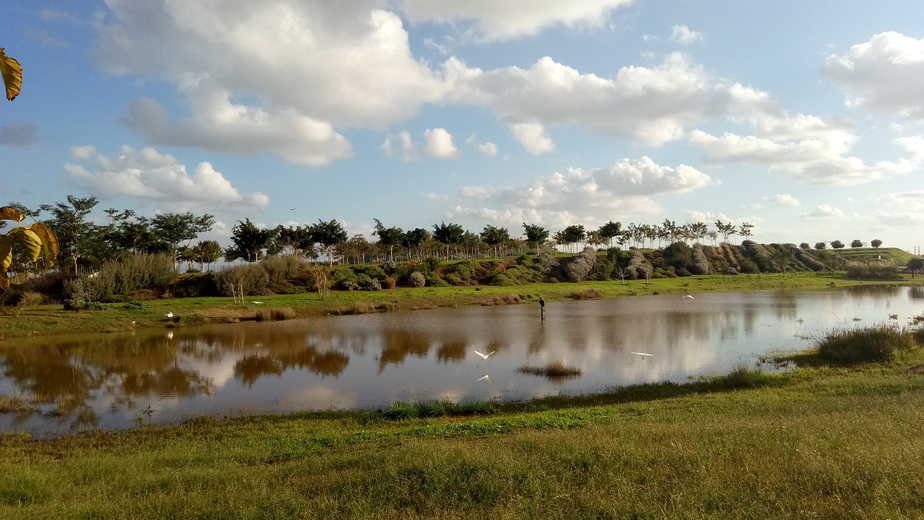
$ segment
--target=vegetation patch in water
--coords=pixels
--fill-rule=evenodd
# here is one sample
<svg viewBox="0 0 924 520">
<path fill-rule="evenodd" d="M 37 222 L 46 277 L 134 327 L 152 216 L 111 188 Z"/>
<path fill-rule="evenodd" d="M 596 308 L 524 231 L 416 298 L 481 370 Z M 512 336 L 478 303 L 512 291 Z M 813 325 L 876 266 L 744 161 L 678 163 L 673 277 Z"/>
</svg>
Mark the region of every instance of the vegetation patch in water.
<svg viewBox="0 0 924 520">
<path fill-rule="evenodd" d="M 541 376 L 551 379 L 562 379 L 576 377 L 581 375 L 582 370 L 574 367 L 568 367 L 559 362 L 552 362 L 543 367 L 536 367 L 524 366 L 519 368 L 518 372 L 526 374 Z"/>
</svg>

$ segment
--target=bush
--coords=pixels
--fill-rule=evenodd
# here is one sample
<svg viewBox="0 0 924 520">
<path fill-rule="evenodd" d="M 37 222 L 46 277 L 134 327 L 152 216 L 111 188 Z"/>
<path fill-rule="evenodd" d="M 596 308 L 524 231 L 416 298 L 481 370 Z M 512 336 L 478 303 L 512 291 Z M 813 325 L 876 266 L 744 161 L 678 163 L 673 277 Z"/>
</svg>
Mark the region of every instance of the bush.
<svg viewBox="0 0 924 520">
<path fill-rule="evenodd" d="M 438 268 L 442 261 L 437 258 L 431 257 L 427 257 L 423 263 L 427 271 L 434 271 Z"/>
<path fill-rule="evenodd" d="M 360 289 L 360 280 L 356 273 L 349 267 L 337 267 L 332 273 L 331 278 L 333 282 L 333 287 L 338 290 L 344 290 L 351 291 Z"/>
<path fill-rule="evenodd" d="M 851 247 L 854 248 L 862 248 L 864 245 L 862 241 L 854 239 L 851 243 Z"/>
<path fill-rule="evenodd" d="M 78 279 L 69 280 L 64 283 L 64 295 L 65 293 L 64 306 L 64 310 L 101 310 L 102 306 L 97 299 L 97 295 L 88 283 L 86 278 L 76 278 Z"/>
<path fill-rule="evenodd" d="M 805 250 L 809 250 L 811 246 L 807 243 L 804 242 L 799 245 L 800 249 Z"/>
<path fill-rule="evenodd" d="M 385 281 L 388 276 L 383 268 L 377 265 L 359 265 L 351 267 L 358 275 L 362 274 L 380 282 Z"/>
<path fill-rule="evenodd" d="M 426 275 L 426 285 L 432 287 L 446 287 L 450 285 L 437 274 L 435 272 L 431 272 Z"/>
<path fill-rule="evenodd" d="M 884 325 L 865 329 L 835 330 L 817 343 L 818 353 L 821 358 L 827 361 L 846 364 L 864 362 L 889 361 L 895 358 L 896 354 L 901 351 L 913 349 L 916 345 L 914 336 L 902 329 Z"/>
<path fill-rule="evenodd" d="M 171 295 L 178 298 L 199 297 L 217 296 L 219 293 L 214 275 L 209 274 L 204 275 L 182 276 L 174 281 L 170 286 L 168 290 Z"/>
<path fill-rule="evenodd" d="M 240 287 L 245 295 L 262 295 L 267 292 L 269 283 L 269 275 L 263 266 L 259 264 L 250 264 L 232 268 L 220 273 L 216 277 L 216 283 L 219 293 L 225 296 L 232 296 Z"/>
<path fill-rule="evenodd" d="M 262 267 L 266 270 L 270 284 L 275 286 L 288 284 L 288 281 L 294 277 L 297 273 L 303 269 L 306 263 L 302 257 L 291 255 L 282 255 L 280 256 L 267 256 L 261 263 Z"/>
<path fill-rule="evenodd" d="M 415 271 L 410 274 L 408 278 L 411 285 L 418 288 L 426 286 L 426 279 L 424 275 L 418 271 Z"/>
<path fill-rule="evenodd" d="M 852 279 L 865 280 L 900 280 L 901 276 L 896 266 L 887 264 L 868 264 L 852 263 L 847 266 L 847 277 Z"/>
<path fill-rule="evenodd" d="M 168 255 L 158 255 L 136 254 L 105 262 L 97 273 L 81 277 L 81 283 L 76 285 L 72 283 L 65 286 L 65 299 L 75 300 L 74 290 L 79 287 L 80 294 L 78 299 L 96 302 L 111 302 L 139 290 L 152 290 L 163 293 L 176 276 L 172 257 Z"/>
</svg>

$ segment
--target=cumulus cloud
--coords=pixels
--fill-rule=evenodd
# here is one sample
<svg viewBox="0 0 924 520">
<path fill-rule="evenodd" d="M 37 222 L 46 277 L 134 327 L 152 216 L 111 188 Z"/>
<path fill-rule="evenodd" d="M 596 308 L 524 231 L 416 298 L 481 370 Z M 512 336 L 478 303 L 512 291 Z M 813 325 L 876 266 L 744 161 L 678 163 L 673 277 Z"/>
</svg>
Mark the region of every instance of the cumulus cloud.
<svg viewBox="0 0 924 520">
<path fill-rule="evenodd" d="M 124 145 L 119 154 L 111 157 L 98 153 L 93 146 L 76 146 L 71 148 L 72 158 L 82 162 L 65 164 L 64 168 L 71 180 L 92 193 L 101 197 L 115 197 L 120 196 L 157 201 L 172 207 L 208 208 L 214 210 L 234 208 L 245 209 L 257 209 L 265 207 L 270 199 L 263 193 L 242 193 L 208 162 L 199 163 L 190 174 L 187 167 L 171 155 L 161 153 L 150 147 L 139 149 Z"/>
<path fill-rule="evenodd" d="M 686 45 L 701 41 L 703 37 L 702 33 L 692 30 L 686 25 L 673 25 L 670 39 L 674 42 Z"/>
<path fill-rule="evenodd" d="M 504 223 L 516 221 L 539 222 L 555 225 L 565 221 L 594 223 L 619 215 L 644 215 L 660 213 L 660 205 L 654 200 L 656 196 L 689 192 L 709 185 L 713 181 L 708 175 L 685 164 L 675 167 L 659 165 L 650 158 L 644 156 L 638 159 L 624 159 L 608 167 L 592 169 L 573 168 L 539 178 L 529 185 L 512 187 L 492 186 L 470 186 L 463 189 L 460 196 L 468 200 L 454 207 L 453 214 L 471 216 Z"/>
<path fill-rule="evenodd" d="M 416 158 L 416 148 L 411 135 L 408 131 L 404 130 L 397 134 L 389 134 L 385 139 L 381 147 L 385 154 L 390 157 L 397 157 L 406 162 L 410 162 Z"/>
<path fill-rule="evenodd" d="M 631 4 L 633 0 L 532 0 L 528 6 L 517 0 L 403 0 L 403 9 L 413 22 L 472 22 L 470 31 L 477 40 L 500 40 L 533 35 L 548 27 L 555 25 L 597 27 L 604 25 L 610 12 L 619 7 Z"/>
<path fill-rule="evenodd" d="M 487 71 L 469 67 L 458 59 L 450 58 L 444 65 L 445 78 L 452 86 L 446 97 L 447 101 L 491 106 L 519 140 L 533 153 L 547 152 L 552 144 L 544 132 L 546 126 L 573 125 L 595 133 L 636 140 L 651 145 L 661 145 L 683 136 L 690 127 L 704 120 L 745 115 L 775 109 L 766 93 L 735 83 L 728 83 L 711 78 L 702 67 L 692 64 L 687 56 L 674 53 L 655 67 L 631 66 L 621 67 L 612 78 L 579 72 L 548 57 L 541 58 L 529 68 L 507 67 Z"/>
<path fill-rule="evenodd" d="M 16 147 L 28 147 L 38 142 L 38 128 L 33 124 L 25 123 L 15 124 L 0 125 L 0 145 Z"/>
<path fill-rule="evenodd" d="M 318 165 L 349 156 L 349 144 L 333 127 L 382 128 L 412 116 L 422 104 L 439 99 L 442 85 L 427 66 L 411 56 L 407 34 L 398 15 L 382 9 L 379 2 L 368 0 L 336 4 L 320 0 L 281 0 L 270 3 L 241 0 L 206 0 L 194 2 L 139 2 L 128 0 L 106 0 L 111 14 L 100 26 L 97 54 L 104 69 L 113 74 L 126 74 L 172 83 L 188 103 L 192 117 L 172 123 L 149 103 L 134 108 L 130 118 L 136 128 L 154 142 L 204 147 L 231 152 L 244 145 L 247 150 L 265 150 L 297 164 Z"/>
<path fill-rule="evenodd" d="M 827 219 L 844 217 L 845 213 L 840 209 L 827 204 L 822 204 L 817 206 L 809 212 L 803 214 L 804 217 L 810 219 Z"/>
<path fill-rule="evenodd" d="M 498 153 L 498 148 L 496 144 L 490 141 L 478 142 L 475 135 L 471 135 L 465 142 L 485 156 L 490 157 L 496 157 Z"/>
<path fill-rule="evenodd" d="M 895 32 L 884 32 L 872 36 L 868 41 L 851 46 L 845 54 L 839 55 L 835 54 L 828 57 L 823 68 L 825 75 L 835 81 L 846 93 L 848 106 L 861 106 L 877 112 L 898 115 L 916 120 L 924 120 L 924 39 L 918 39 Z"/>
<path fill-rule="evenodd" d="M 822 185 L 856 185 L 892 176 L 908 174 L 916 168 L 914 157 L 870 163 L 850 154 L 857 140 L 854 130 L 847 124 L 804 114 L 790 115 L 764 115 L 749 118 L 748 123 L 754 128 L 756 135 L 740 135 L 728 132 L 718 137 L 697 129 L 690 133 L 690 142 L 702 149 L 708 162 L 746 162 L 767 165 L 771 172 L 779 172 L 804 182 Z M 907 149 L 917 144 L 912 140 L 906 141 L 896 140 L 895 144 Z"/>
<path fill-rule="evenodd" d="M 425 142 L 424 149 L 426 153 L 432 157 L 442 159 L 459 159 L 462 155 L 454 143 L 452 134 L 443 128 L 426 129 L 424 133 Z"/>
</svg>

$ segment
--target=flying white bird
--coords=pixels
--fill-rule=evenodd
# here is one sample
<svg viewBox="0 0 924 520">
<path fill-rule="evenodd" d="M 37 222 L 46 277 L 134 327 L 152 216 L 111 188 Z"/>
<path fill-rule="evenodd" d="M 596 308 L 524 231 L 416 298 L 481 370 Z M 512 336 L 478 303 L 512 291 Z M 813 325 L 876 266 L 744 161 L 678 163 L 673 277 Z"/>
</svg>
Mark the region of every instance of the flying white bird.
<svg viewBox="0 0 924 520">
<path fill-rule="evenodd" d="M 485 375 L 483 376 L 476 381 L 486 381 L 491 382 L 491 380 L 489 375 Z"/>
<path fill-rule="evenodd" d="M 696 299 L 695 297 L 689 294 L 687 294 L 683 297 L 692 301 L 695 301 Z"/>
<path fill-rule="evenodd" d="M 475 354 L 479 356 L 483 359 L 487 359 L 488 358 L 492 355 L 496 353 L 496 351 L 492 351 L 486 354 L 480 352 L 480 351 L 474 350 Z"/>
<path fill-rule="evenodd" d="M 635 352 L 630 352 L 630 354 L 639 356 L 644 357 L 654 357 L 654 355 L 649 353 Z"/>
<path fill-rule="evenodd" d="M 166 318 L 171 319 L 174 317 L 174 313 L 170 312 L 168 312 L 165 314 Z"/>
</svg>

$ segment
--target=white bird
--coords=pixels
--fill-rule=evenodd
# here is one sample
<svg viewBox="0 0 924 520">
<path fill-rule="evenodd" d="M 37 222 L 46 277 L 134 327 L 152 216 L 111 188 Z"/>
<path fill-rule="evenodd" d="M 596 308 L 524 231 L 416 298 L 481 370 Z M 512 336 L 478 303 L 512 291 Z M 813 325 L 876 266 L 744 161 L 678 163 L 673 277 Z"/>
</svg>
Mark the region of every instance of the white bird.
<svg viewBox="0 0 924 520">
<path fill-rule="evenodd" d="M 487 381 L 491 382 L 490 376 L 486 374 L 478 379 L 477 381 Z"/>
<path fill-rule="evenodd" d="M 689 294 L 687 294 L 683 297 L 695 302 L 696 298 L 695 297 Z"/>
<path fill-rule="evenodd" d="M 167 339 L 170 340 L 172 340 L 174 336 L 174 334 L 172 331 L 168 331 L 167 335 Z"/>
<path fill-rule="evenodd" d="M 170 312 L 168 312 L 165 314 L 166 318 L 171 319 L 174 317 L 174 313 Z"/>
<path fill-rule="evenodd" d="M 496 351 L 492 351 L 486 354 L 482 353 L 479 351 L 475 350 L 474 352 L 483 359 L 487 359 L 488 358 L 492 355 L 496 353 Z"/>
<path fill-rule="evenodd" d="M 654 357 L 654 355 L 649 353 L 635 352 L 630 352 L 630 354 L 645 357 Z"/>
<path fill-rule="evenodd" d="M 260 301 L 259 301 L 252 301 L 252 305 L 253 304 L 259 305 L 264 303 Z"/>
</svg>

